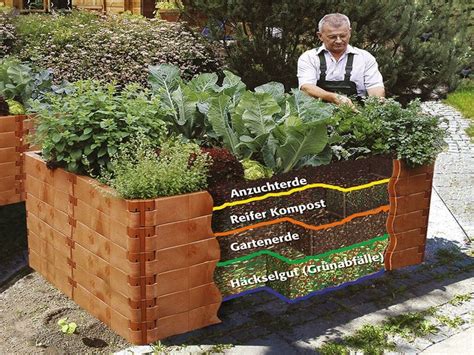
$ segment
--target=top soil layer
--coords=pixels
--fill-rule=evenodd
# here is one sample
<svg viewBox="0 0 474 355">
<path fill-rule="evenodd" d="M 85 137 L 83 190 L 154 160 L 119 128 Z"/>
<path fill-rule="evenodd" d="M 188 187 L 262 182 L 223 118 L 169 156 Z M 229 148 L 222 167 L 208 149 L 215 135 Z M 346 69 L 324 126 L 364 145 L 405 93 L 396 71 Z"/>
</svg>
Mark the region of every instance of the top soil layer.
<svg viewBox="0 0 474 355">
<path fill-rule="evenodd" d="M 322 183 L 340 186 L 345 188 L 368 183 L 373 181 L 391 177 L 392 173 L 392 158 L 388 156 L 373 156 L 362 159 L 343 161 L 339 161 L 326 165 L 315 167 L 306 167 L 298 170 L 294 170 L 287 173 L 275 175 L 271 178 L 239 182 L 232 181 L 211 186 L 208 189 L 214 200 L 214 205 L 217 206 L 227 202 L 245 199 L 247 197 L 237 197 L 231 198 L 232 189 L 239 190 L 262 185 L 268 183 L 290 181 L 297 177 L 301 179 L 305 178 L 309 184 L 316 183 Z M 293 187 L 287 189 L 277 190 L 280 192 L 292 189 Z M 257 195 L 253 195 L 249 197 L 254 197 Z"/>
</svg>

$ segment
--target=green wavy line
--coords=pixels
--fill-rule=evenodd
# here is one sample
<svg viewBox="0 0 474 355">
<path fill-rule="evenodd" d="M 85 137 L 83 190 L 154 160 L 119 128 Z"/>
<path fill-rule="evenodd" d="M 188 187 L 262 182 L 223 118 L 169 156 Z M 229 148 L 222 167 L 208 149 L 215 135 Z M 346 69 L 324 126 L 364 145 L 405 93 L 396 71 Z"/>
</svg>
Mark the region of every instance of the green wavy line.
<svg viewBox="0 0 474 355">
<path fill-rule="evenodd" d="M 388 238 L 388 233 L 383 235 L 372 239 L 348 246 L 339 249 L 333 250 L 320 254 L 313 256 L 308 256 L 304 258 L 292 260 L 285 257 L 279 254 L 269 250 L 263 250 L 259 251 L 240 257 L 222 262 L 218 262 L 217 265 L 218 267 L 222 267 L 230 265 L 237 262 L 249 260 L 258 256 L 266 254 L 272 256 L 285 262 L 289 264 L 296 264 L 305 262 L 311 260 L 315 259 L 319 259 L 336 253 L 342 252 L 366 245 L 371 244 L 375 242 L 384 240 Z"/>
</svg>

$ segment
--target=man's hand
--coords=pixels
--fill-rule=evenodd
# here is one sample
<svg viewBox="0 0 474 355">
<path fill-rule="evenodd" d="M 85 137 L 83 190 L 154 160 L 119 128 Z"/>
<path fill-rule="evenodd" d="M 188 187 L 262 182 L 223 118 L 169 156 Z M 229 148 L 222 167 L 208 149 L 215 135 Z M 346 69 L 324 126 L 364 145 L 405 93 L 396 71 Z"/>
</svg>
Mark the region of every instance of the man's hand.
<svg viewBox="0 0 474 355">
<path fill-rule="evenodd" d="M 346 96 L 344 95 L 336 94 L 334 99 L 333 102 L 338 105 L 340 105 L 344 104 L 348 105 L 353 108 L 355 107 L 351 100 Z"/>
<path fill-rule="evenodd" d="M 353 108 L 355 107 L 351 100 L 346 96 L 342 95 L 332 92 L 327 91 L 315 85 L 309 84 L 303 84 L 300 89 L 307 94 L 315 98 L 319 98 L 327 102 L 333 103 L 337 105 L 346 104 Z"/>
</svg>

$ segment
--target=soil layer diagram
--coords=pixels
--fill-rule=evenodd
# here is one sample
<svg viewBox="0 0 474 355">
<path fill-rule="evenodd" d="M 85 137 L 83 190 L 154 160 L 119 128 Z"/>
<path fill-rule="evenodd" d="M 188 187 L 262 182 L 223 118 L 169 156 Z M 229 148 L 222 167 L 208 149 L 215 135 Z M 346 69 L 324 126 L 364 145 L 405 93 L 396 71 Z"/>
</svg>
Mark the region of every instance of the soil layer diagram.
<svg viewBox="0 0 474 355">
<path fill-rule="evenodd" d="M 221 246 L 221 258 L 215 273 L 215 281 L 226 300 L 262 290 L 266 290 L 291 303 L 377 275 L 384 271 L 384 252 L 388 244 L 386 225 L 389 208 L 387 186 L 392 170 L 392 160 L 388 157 L 372 157 L 353 161 L 340 161 L 327 166 L 306 168 L 275 176 L 270 179 L 262 179 L 234 184 L 230 182 L 213 187 L 210 191 L 214 199 L 213 230 Z"/>
</svg>

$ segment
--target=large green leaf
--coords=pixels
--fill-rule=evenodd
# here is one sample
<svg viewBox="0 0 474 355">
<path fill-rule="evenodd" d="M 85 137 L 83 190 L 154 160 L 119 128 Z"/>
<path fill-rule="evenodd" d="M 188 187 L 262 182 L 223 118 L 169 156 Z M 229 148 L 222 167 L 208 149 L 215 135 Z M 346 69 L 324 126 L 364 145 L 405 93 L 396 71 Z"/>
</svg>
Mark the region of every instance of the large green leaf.
<svg viewBox="0 0 474 355">
<path fill-rule="evenodd" d="M 271 132 L 276 127 L 276 123 L 273 117 L 273 115 L 281 111 L 280 107 L 270 94 L 266 93 L 253 93 L 248 91 L 243 94 L 238 106 L 243 111 L 242 118 L 246 127 L 248 128 L 250 132 L 256 136 L 259 136 Z"/>
<path fill-rule="evenodd" d="M 167 64 L 161 64 L 156 66 L 149 66 L 149 70 L 150 74 L 148 80 L 151 86 L 153 91 L 159 92 L 163 103 L 169 108 L 171 109 L 174 107 L 171 95 L 173 91 L 177 89 L 181 81 L 179 68 L 173 65 Z"/>
<path fill-rule="evenodd" d="M 176 122 L 179 126 L 180 131 L 188 138 L 192 138 L 192 131 L 194 127 L 198 112 L 197 111 L 198 96 L 196 92 L 189 88 L 180 86 L 172 93 L 172 97 L 177 113 L 177 118 Z"/>
<path fill-rule="evenodd" d="M 204 73 L 196 76 L 187 84 L 189 88 L 197 92 L 215 92 L 219 90 L 219 88 L 217 85 L 218 78 L 217 74 L 213 73 Z"/>
<path fill-rule="evenodd" d="M 224 70 L 224 75 L 225 75 L 221 89 L 223 93 L 231 98 L 234 105 L 238 103 L 242 94 L 246 90 L 246 85 L 242 81 L 240 77 L 227 70 Z"/>
<path fill-rule="evenodd" d="M 266 144 L 270 133 L 266 133 L 256 137 L 253 137 L 245 135 L 241 135 L 239 138 L 240 142 L 237 146 L 238 150 L 243 152 L 244 158 L 249 158 L 255 153 L 260 152 Z"/>
<path fill-rule="evenodd" d="M 307 122 L 326 123 L 330 120 L 333 113 L 334 107 L 332 104 L 325 103 L 309 96 L 303 92 L 297 89 L 293 89 L 292 92 L 293 95 L 289 98 L 290 106 L 293 115 L 299 116 L 303 122 Z"/>
<path fill-rule="evenodd" d="M 229 111 L 231 99 L 228 95 L 221 95 L 217 97 L 211 98 L 210 103 L 209 109 L 207 115 L 210 122 L 214 131 L 220 136 L 221 136 L 227 148 L 235 155 L 239 155 L 237 145 L 239 142 L 238 136 L 231 126 L 229 122 Z"/>
<path fill-rule="evenodd" d="M 278 170 L 282 172 L 288 172 L 297 164 L 300 159 L 307 155 L 315 155 L 323 151 L 328 141 L 326 126 L 323 124 L 316 126 L 309 127 L 305 124 L 298 126 L 278 126 L 274 131 L 275 136 L 279 141 L 281 145 L 276 150 Z"/>
<path fill-rule="evenodd" d="M 263 93 L 267 93 L 271 95 L 275 101 L 277 101 L 280 106 L 285 100 L 285 89 L 283 84 L 278 82 L 270 82 L 265 84 L 264 84 L 255 88 L 255 92 Z"/>
<path fill-rule="evenodd" d="M 326 165 L 330 163 L 332 159 L 332 150 L 330 146 L 326 145 L 322 152 L 321 152 L 316 155 L 308 155 L 300 159 L 296 165 L 295 166 L 297 169 L 302 167 L 309 166 L 315 166 Z"/>
<path fill-rule="evenodd" d="M 266 142 L 265 146 L 262 149 L 262 154 L 265 165 L 273 170 L 276 170 L 277 165 L 276 156 L 276 151 L 278 147 L 280 144 L 278 140 L 272 135 L 270 135 Z"/>
</svg>

